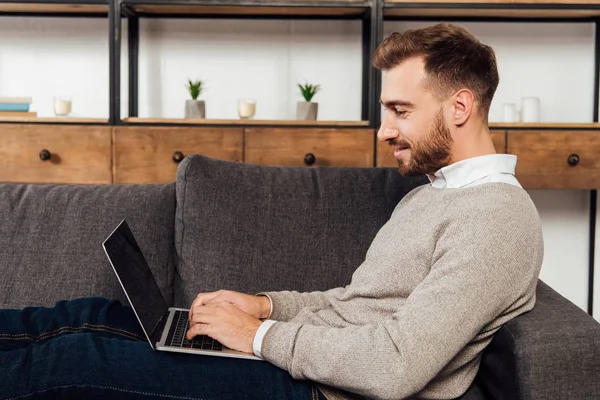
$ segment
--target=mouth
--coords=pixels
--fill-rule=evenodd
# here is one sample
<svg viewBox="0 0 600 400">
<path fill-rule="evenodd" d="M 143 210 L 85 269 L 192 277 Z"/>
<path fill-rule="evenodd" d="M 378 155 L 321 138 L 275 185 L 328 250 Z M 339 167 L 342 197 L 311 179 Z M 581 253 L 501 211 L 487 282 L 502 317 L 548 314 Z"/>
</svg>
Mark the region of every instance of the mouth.
<svg viewBox="0 0 600 400">
<path fill-rule="evenodd" d="M 399 147 L 394 147 L 394 157 L 397 158 L 398 158 L 405 152 L 410 148 L 406 146 L 401 146 Z"/>
</svg>

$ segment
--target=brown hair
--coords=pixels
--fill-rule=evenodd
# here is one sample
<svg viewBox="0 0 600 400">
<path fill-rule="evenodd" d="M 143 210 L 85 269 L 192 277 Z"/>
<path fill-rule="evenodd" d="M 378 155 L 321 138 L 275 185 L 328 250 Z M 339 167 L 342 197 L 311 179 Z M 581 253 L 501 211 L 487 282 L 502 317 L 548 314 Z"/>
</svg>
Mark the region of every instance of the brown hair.
<svg viewBox="0 0 600 400">
<path fill-rule="evenodd" d="M 381 70 L 388 70 L 397 66 L 407 59 L 415 57 L 423 57 L 425 65 L 425 87 L 433 91 L 438 99 L 443 99 L 453 92 L 465 87 L 473 92 L 475 99 L 480 105 L 480 113 L 486 123 L 492 99 L 499 82 L 499 78 L 495 54 L 492 48 L 479 42 L 474 36 L 463 27 L 447 23 L 442 23 L 432 26 L 419 29 L 408 30 L 403 33 L 395 32 L 384 40 L 376 49 L 373 60 L 374 67 Z"/>
</svg>

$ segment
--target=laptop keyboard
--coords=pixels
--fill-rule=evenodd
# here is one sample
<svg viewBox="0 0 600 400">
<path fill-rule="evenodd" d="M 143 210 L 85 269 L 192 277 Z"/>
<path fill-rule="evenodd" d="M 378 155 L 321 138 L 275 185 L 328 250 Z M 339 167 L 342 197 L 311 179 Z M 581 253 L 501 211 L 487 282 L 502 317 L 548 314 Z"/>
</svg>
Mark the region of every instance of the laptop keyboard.
<svg viewBox="0 0 600 400">
<path fill-rule="evenodd" d="M 219 342 L 207 336 L 203 335 L 196 336 L 192 341 L 186 339 L 185 336 L 188 330 L 188 323 L 189 325 L 188 317 L 189 313 L 186 311 L 181 311 L 177 310 L 175 313 L 171 328 L 167 338 L 167 345 L 170 346 L 185 348 L 193 348 L 197 349 L 222 351 L 225 347 Z"/>
</svg>

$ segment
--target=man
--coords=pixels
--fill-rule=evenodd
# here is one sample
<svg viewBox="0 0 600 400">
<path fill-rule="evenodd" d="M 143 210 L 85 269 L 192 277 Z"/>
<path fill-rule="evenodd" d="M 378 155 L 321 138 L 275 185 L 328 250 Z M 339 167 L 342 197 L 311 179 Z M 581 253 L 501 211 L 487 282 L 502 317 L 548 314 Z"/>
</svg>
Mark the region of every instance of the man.
<svg viewBox="0 0 600 400">
<path fill-rule="evenodd" d="M 378 47 L 373 64 L 386 72 L 380 101 L 387 110 L 377 137 L 392 147 L 402 175 L 428 174 L 432 184 L 419 187 L 403 198 L 371 244 L 364 261 L 355 272 L 350 285 L 321 292 L 302 293 L 287 291 L 252 295 L 226 291 L 199 294 L 191 306 L 189 338 L 206 333 L 231 348 L 255 353 L 269 363 L 151 352 L 130 309 L 103 299 L 81 299 L 60 303 L 53 309 L 0 310 L 0 368 L 2 383 L 16 382 L 7 397 L 72 395 L 139 398 L 166 397 L 175 399 L 206 398 L 345 398 L 357 396 L 396 399 L 411 397 L 445 399 L 461 396 L 471 384 L 478 369 L 482 352 L 496 331 L 509 320 L 531 309 L 535 302 L 535 288 L 544 252 L 539 217 L 531 200 L 514 177 L 515 156 L 495 154 L 487 124 L 487 114 L 499 80 L 494 53 L 464 29 L 454 25 L 442 24 L 390 36 Z M 45 341 L 41 349 L 26 350 L 30 340 Z M 23 383 L 22 373 L 35 373 L 35 384 Z M 134 369 L 140 378 L 131 378 Z"/>
<path fill-rule="evenodd" d="M 433 184 L 415 189 L 399 203 L 388 222 L 383 226 L 368 251 L 365 262 L 357 269 L 349 286 L 315 293 L 281 292 L 255 296 L 226 291 L 199 294 L 191 308 L 189 337 L 204 333 L 237 350 L 251 351 L 289 372 L 297 379 L 307 379 L 355 393 L 382 398 L 403 398 L 414 394 L 426 398 L 455 398 L 466 392 L 478 370 L 482 352 L 502 324 L 533 307 L 537 279 L 543 259 L 543 244 L 539 216 L 530 199 L 514 176 L 516 156 L 496 154 L 488 126 L 488 111 L 499 80 L 494 52 L 461 27 L 442 24 L 390 36 L 378 47 L 373 64 L 386 72 L 380 101 L 387 111 L 377 136 L 392 147 L 402 176 L 427 174 Z M 331 399 L 338 394 L 323 386 L 319 388 Z M 258 318 L 272 318 L 263 323 Z"/>
</svg>

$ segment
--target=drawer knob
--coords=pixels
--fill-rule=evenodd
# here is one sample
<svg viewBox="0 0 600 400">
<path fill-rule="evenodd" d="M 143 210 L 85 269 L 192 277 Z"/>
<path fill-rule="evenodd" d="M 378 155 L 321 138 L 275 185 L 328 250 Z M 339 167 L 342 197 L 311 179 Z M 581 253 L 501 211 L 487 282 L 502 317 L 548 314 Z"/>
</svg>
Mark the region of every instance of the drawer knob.
<svg viewBox="0 0 600 400">
<path fill-rule="evenodd" d="M 308 166 L 309 166 L 313 165 L 316 161 L 316 157 L 311 153 L 307 153 L 304 157 L 304 163 Z"/>
<path fill-rule="evenodd" d="M 50 159 L 51 157 L 51 152 L 46 149 L 42 149 L 39 154 L 39 158 L 43 161 L 46 161 Z"/>
<path fill-rule="evenodd" d="M 578 155 L 576 154 L 572 154 L 568 156 L 568 164 L 571 166 L 575 166 L 579 163 L 580 159 Z"/>
<path fill-rule="evenodd" d="M 174 151 L 172 158 L 175 163 L 180 163 L 184 158 L 183 152 L 177 151 L 175 153 Z"/>
</svg>

